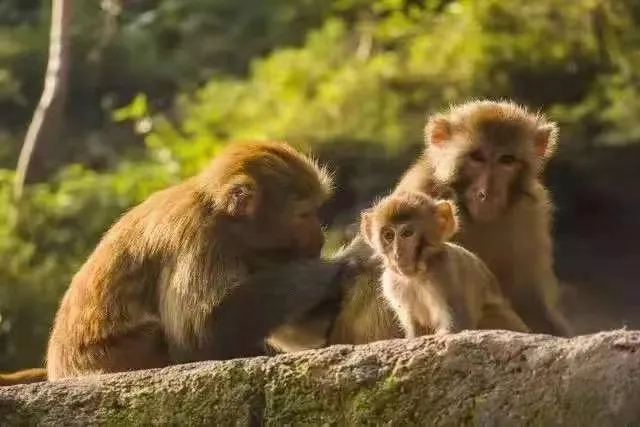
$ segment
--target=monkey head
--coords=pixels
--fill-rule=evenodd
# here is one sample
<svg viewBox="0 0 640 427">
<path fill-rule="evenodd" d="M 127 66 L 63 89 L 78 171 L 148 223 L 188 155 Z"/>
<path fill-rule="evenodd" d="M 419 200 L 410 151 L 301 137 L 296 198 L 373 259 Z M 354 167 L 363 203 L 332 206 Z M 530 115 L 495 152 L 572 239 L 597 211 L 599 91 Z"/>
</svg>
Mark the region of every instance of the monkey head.
<svg viewBox="0 0 640 427">
<path fill-rule="evenodd" d="M 454 203 L 449 200 L 436 200 L 426 194 L 412 191 L 401 191 L 388 196 L 379 201 L 375 206 L 361 213 L 361 232 L 363 237 L 379 256 L 383 258 L 387 267 L 404 276 L 412 276 L 428 267 L 424 260 L 441 252 L 443 243 L 451 238 L 458 231 L 458 222 Z"/>
<path fill-rule="evenodd" d="M 529 194 L 546 159 L 552 156 L 556 145 L 558 130 L 556 124 L 545 120 L 542 116 L 531 113 L 527 109 L 512 102 L 485 101 L 471 101 L 454 107 L 447 113 L 435 114 L 429 119 L 425 129 L 425 137 L 430 165 L 433 169 L 435 181 L 454 189 L 465 214 L 478 223 L 498 220 L 520 197 Z"/>
<path fill-rule="evenodd" d="M 324 244 L 324 234 L 317 210 L 331 194 L 332 180 L 326 170 L 318 166 L 315 161 L 295 150 L 286 143 L 268 141 L 262 142 L 249 141 L 231 144 L 213 160 L 211 165 L 195 178 L 199 181 L 202 197 L 210 200 L 217 217 L 218 236 L 223 233 L 229 240 L 229 245 L 248 252 L 273 254 L 278 252 L 287 257 L 318 257 Z"/>
</svg>

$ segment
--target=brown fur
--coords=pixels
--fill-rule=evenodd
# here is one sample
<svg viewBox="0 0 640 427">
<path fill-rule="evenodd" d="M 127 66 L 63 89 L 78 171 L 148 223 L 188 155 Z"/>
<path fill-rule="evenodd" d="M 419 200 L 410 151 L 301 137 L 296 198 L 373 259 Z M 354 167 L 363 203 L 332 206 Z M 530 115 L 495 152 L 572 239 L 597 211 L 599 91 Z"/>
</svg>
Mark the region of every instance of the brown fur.
<svg viewBox="0 0 640 427">
<path fill-rule="evenodd" d="M 7 386 L 23 384 L 27 384 L 47 381 L 47 373 L 46 369 L 42 368 L 30 368 L 32 369 L 27 369 L 10 373 L 0 374 L 0 386 Z"/>
<path fill-rule="evenodd" d="M 433 333 L 439 334 L 456 332 L 466 329 L 477 329 L 494 321 L 493 329 L 499 329 L 528 332 L 528 328 L 513 310 L 502 294 L 495 277 L 478 257 L 465 249 L 448 241 L 458 230 L 458 222 L 454 204 L 447 200 L 436 201 L 424 193 L 412 192 L 398 192 L 381 200 L 371 209 L 362 213 L 361 222 L 361 233 L 386 266 L 381 278 L 383 294 L 390 306 L 394 309 L 404 328 L 407 338 Z"/>
<path fill-rule="evenodd" d="M 360 262 L 360 272 L 349 285 L 342 302 L 342 307 L 336 319 L 327 344 L 364 344 L 376 341 L 403 337 L 403 329 L 391 307 L 387 304 L 380 291 L 378 283 L 383 270 L 381 264 L 360 234 L 351 243 L 334 254 L 333 260 L 356 259 Z"/>
<path fill-rule="evenodd" d="M 398 184 L 397 190 L 415 190 L 441 197 L 455 197 L 462 210 L 462 227 L 453 240 L 478 255 L 496 276 L 503 291 L 517 312 L 533 332 L 565 336 L 571 335 L 570 327 L 557 307 L 558 282 L 553 269 L 552 239 L 550 233 L 552 206 L 548 193 L 539 178 L 545 162 L 555 152 L 558 130 L 556 124 L 511 102 L 475 101 L 455 106 L 446 113 L 437 114 L 431 117 L 425 129 L 426 150 Z"/>
<path fill-rule="evenodd" d="M 198 175 L 156 193 L 121 217 L 104 236 L 72 281 L 62 300 L 56 316 L 47 351 L 47 369 L 50 380 L 72 376 L 160 367 L 183 362 L 260 354 L 260 344 L 242 336 L 264 328 L 267 333 L 281 321 L 295 319 L 297 315 L 282 310 L 295 311 L 299 307 L 310 308 L 329 291 L 300 284 L 291 293 L 289 288 L 300 277 L 276 282 L 270 275 L 250 277 L 266 267 L 301 258 L 317 259 L 324 241 L 316 210 L 330 192 L 330 178 L 314 162 L 284 143 L 272 142 L 232 143 Z M 250 312 L 246 317 L 236 313 L 246 306 Z M 270 310 L 270 299 L 279 310 Z"/>
</svg>

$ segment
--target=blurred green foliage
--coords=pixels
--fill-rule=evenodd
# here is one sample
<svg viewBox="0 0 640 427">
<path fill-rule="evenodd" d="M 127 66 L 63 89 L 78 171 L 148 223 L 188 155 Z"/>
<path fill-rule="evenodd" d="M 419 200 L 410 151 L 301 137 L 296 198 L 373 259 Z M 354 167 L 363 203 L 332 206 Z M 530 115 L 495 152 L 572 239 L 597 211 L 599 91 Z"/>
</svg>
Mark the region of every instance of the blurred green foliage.
<svg viewBox="0 0 640 427">
<path fill-rule="evenodd" d="M 76 2 L 71 83 L 64 132 L 54 146 L 39 147 L 31 182 L 19 207 L 11 201 L 10 185 L 20 143 L 40 94 L 47 51 L 48 1 L 0 1 L 0 168 L 0 266 L 0 370 L 41 364 L 49 328 L 62 291 L 107 227 L 125 210 L 156 190 L 196 172 L 229 140 L 241 138 L 283 138 L 303 148 L 319 152 L 336 170 L 344 170 L 342 202 L 333 204 L 327 218 L 350 217 L 344 213 L 394 181 L 421 142 L 426 113 L 474 97 L 508 97 L 548 112 L 562 125 L 563 149 L 581 152 L 597 144 L 634 143 L 640 139 L 640 4 L 622 0 L 541 0 L 534 2 L 499 0 L 173 0 L 122 2 L 122 10 L 100 11 L 98 2 Z"/>
</svg>

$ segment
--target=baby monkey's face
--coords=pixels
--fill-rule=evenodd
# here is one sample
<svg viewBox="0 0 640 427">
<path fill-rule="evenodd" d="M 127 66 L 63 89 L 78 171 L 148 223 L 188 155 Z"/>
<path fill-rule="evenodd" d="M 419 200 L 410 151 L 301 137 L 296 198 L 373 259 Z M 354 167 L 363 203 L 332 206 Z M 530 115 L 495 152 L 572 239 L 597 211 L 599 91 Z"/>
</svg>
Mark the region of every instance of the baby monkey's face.
<svg viewBox="0 0 640 427">
<path fill-rule="evenodd" d="M 384 261 L 386 267 L 401 275 L 410 276 L 426 272 L 428 262 L 432 255 L 442 252 L 443 245 L 457 230 L 457 220 L 455 215 L 453 202 L 446 200 L 436 200 L 425 194 L 417 192 L 400 192 L 386 197 L 379 202 L 371 209 L 361 212 L 361 232 L 366 241 Z"/>
<path fill-rule="evenodd" d="M 405 222 L 384 225 L 380 230 L 379 237 L 379 243 L 382 254 L 388 267 L 400 274 L 407 276 L 412 276 L 423 270 L 426 266 L 423 260 L 425 255 L 424 251 L 428 246 L 424 225 L 414 220 Z"/>
</svg>

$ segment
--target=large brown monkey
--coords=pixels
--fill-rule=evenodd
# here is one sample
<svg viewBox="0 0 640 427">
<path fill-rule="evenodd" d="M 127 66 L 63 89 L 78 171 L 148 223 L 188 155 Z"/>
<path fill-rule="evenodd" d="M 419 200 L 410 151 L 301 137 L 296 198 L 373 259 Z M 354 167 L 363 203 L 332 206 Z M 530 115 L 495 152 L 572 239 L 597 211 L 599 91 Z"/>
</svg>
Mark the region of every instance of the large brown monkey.
<svg viewBox="0 0 640 427">
<path fill-rule="evenodd" d="M 154 194 L 120 218 L 104 236 L 72 281 L 62 300 L 54 322 L 47 353 L 47 371 L 50 380 L 73 376 L 151 368 L 193 361 L 262 355 L 264 339 L 282 325 L 300 320 L 307 312 L 320 319 L 329 318 L 340 301 L 343 265 L 318 260 L 324 239 L 316 211 L 330 192 L 330 178 L 314 162 L 284 143 L 268 142 L 233 143 L 219 154 L 203 172 L 183 182 Z"/>
<path fill-rule="evenodd" d="M 572 332 L 567 322 L 557 307 L 558 282 L 553 269 L 552 239 L 550 233 L 552 205 L 547 192 L 539 178 L 546 160 L 555 152 L 558 130 L 556 124 L 512 102 L 475 101 L 452 107 L 448 112 L 434 115 L 430 118 L 425 129 L 426 151 L 400 181 L 396 190 L 416 190 L 438 196 L 454 196 L 460 205 L 462 216 L 461 232 L 453 239 L 480 257 L 497 277 L 503 291 L 521 317 L 533 332 L 544 333 L 560 336 L 570 336 Z"/>
</svg>

